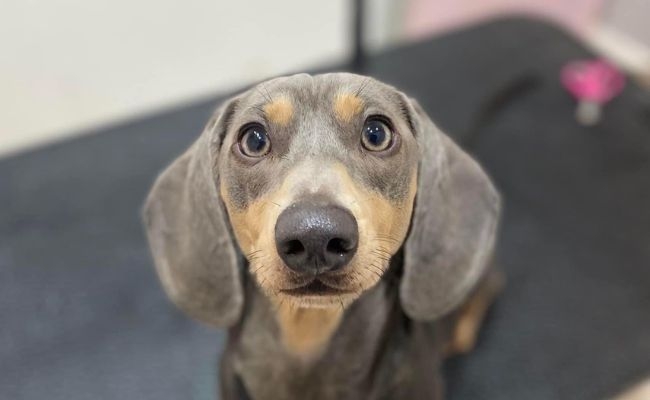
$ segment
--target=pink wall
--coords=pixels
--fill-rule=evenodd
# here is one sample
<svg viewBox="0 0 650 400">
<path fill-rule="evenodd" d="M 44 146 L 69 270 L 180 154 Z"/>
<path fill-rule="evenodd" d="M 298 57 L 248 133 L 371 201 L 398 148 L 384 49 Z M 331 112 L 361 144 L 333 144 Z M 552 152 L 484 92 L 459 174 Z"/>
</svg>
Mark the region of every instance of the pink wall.
<svg viewBox="0 0 650 400">
<path fill-rule="evenodd" d="M 606 0 L 408 0 L 405 16 L 406 20 L 405 33 L 408 38 L 415 39 L 434 33 L 451 29 L 484 19 L 500 15 L 517 14 L 532 15 L 553 20 L 567 27 L 571 30 L 579 34 L 583 33 L 598 22 L 602 13 Z"/>
</svg>

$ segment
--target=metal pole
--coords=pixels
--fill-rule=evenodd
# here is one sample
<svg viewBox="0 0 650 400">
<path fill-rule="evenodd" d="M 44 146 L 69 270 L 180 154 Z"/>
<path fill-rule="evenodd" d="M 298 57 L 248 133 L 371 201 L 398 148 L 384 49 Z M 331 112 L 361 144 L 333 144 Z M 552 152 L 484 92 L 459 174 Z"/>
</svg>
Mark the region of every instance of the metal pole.
<svg viewBox="0 0 650 400">
<path fill-rule="evenodd" d="M 352 72 L 359 73 L 363 73 L 365 68 L 365 56 L 363 39 L 364 27 L 364 0 L 352 0 L 353 8 L 353 14 L 351 32 L 352 30 L 352 57 L 350 63 L 350 68 Z"/>
</svg>

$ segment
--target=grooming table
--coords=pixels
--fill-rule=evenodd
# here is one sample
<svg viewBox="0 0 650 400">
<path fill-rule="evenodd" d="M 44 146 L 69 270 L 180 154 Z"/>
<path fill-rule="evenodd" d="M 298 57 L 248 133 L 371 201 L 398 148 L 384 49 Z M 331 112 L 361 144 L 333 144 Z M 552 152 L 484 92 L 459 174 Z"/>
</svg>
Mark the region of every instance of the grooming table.
<svg viewBox="0 0 650 400">
<path fill-rule="evenodd" d="M 420 43 L 396 48 L 368 58 L 365 72 L 397 86 L 418 99 L 435 121 L 482 162 L 504 195 L 505 209 L 498 259 L 507 272 L 508 286 L 489 316 L 476 350 L 469 356 L 453 359 L 445 366 L 450 400 L 492 399 L 596 399 L 610 396 L 650 374 L 650 97 L 632 83 L 606 108 L 600 125 L 584 128 L 574 120 L 574 102 L 557 81 L 560 67 L 569 60 L 590 55 L 571 37 L 547 24 L 520 18 L 492 22 Z M 197 137 L 220 96 L 209 100 L 180 107 L 148 118 L 119 125 L 31 152 L 0 160 L 0 399 L 136 399 L 141 400 L 210 399 L 216 391 L 217 355 L 223 345 L 225 335 L 188 320 L 167 301 L 154 274 L 139 219 L 140 206 L 156 174 Z"/>
</svg>

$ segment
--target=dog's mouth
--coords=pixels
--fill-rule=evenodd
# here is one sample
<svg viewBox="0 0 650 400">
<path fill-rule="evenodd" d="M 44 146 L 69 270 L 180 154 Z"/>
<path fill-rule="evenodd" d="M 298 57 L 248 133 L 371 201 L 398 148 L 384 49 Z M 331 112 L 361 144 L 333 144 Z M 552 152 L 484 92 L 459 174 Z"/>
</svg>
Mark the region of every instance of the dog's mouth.
<svg viewBox="0 0 650 400">
<path fill-rule="evenodd" d="M 328 296 L 346 294 L 351 293 L 352 291 L 334 287 L 329 285 L 325 283 L 319 279 L 315 279 L 310 282 L 304 285 L 295 288 L 287 289 L 281 289 L 282 293 L 294 296 Z"/>
</svg>

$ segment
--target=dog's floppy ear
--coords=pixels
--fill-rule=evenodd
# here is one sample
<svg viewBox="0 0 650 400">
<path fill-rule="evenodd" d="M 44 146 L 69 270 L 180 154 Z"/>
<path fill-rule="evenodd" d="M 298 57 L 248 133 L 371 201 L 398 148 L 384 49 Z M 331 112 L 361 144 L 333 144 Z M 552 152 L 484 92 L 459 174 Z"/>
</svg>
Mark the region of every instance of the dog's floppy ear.
<svg viewBox="0 0 650 400">
<path fill-rule="evenodd" d="M 243 293 L 237 254 L 217 188 L 218 182 L 217 157 L 234 105 L 232 100 L 215 113 L 202 134 L 192 146 L 169 166 L 157 179 L 146 200 L 143 211 L 146 232 L 158 274 L 166 292 L 177 306 L 192 317 L 214 326 L 225 327 L 232 325 L 238 320 L 243 306 Z"/>
<path fill-rule="evenodd" d="M 493 253 L 500 210 L 500 197 L 487 175 L 475 161 L 439 130 L 415 101 L 410 99 L 408 106 L 411 112 L 413 125 L 420 150 L 420 158 L 418 174 L 418 186 L 410 231 L 404 245 L 404 274 L 400 285 L 400 296 L 403 308 L 410 317 L 419 320 L 433 320 L 449 312 L 465 299 L 488 267 Z"/>
</svg>

